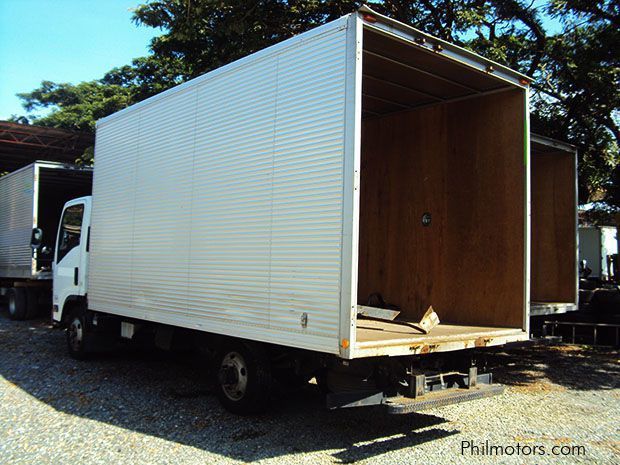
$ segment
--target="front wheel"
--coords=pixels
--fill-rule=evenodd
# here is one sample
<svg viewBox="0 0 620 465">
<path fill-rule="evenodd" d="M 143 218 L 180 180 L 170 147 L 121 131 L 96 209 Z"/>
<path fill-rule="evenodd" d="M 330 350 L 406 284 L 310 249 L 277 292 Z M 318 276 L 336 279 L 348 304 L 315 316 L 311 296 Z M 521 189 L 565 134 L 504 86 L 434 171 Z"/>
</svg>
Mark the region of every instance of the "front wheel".
<svg viewBox="0 0 620 465">
<path fill-rule="evenodd" d="M 73 359 L 83 360 L 88 358 L 90 354 L 90 340 L 92 337 L 92 333 L 87 320 L 85 312 L 78 312 L 71 315 L 69 318 L 66 330 L 66 338 L 68 353 Z"/>
<path fill-rule="evenodd" d="M 217 394 L 222 405 L 228 410 L 234 413 L 243 415 L 259 413 L 267 408 L 272 384 L 271 368 L 269 359 L 263 347 L 260 344 L 240 341 L 228 344 L 220 351 L 216 360 Z"/>
</svg>

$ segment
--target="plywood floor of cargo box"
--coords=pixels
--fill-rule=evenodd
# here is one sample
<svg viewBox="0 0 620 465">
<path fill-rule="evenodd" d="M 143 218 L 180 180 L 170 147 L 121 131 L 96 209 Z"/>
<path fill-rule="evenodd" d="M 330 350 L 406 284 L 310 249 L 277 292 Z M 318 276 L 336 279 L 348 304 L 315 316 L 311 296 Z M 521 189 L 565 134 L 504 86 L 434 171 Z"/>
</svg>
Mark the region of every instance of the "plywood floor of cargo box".
<svg viewBox="0 0 620 465">
<path fill-rule="evenodd" d="M 470 326 L 441 323 L 427 334 L 422 334 L 413 328 L 385 321 L 381 321 L 358 319 L 357 325 L 355 351 L 357 356 L 399 355 L 459 350 L 467 348 L 493 346 L 527 339 L 527 335 L 521 328 Z"/>
</svg>

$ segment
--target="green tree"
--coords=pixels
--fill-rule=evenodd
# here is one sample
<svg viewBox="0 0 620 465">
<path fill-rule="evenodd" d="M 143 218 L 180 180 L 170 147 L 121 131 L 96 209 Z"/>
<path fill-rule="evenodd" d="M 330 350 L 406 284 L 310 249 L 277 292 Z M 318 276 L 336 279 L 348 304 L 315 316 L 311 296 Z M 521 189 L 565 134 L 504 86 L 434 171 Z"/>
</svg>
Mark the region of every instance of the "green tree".
<svg viewBox="0 0 620 465">
<path fill-rule="evenodd" d="M 119 86 L 129 91 L 131 103 L 135 103 L 154 95 L 183 82 L 187 79 L 189 72 L 184 61 L 177 58 L 167 58 L 154 55 L 134 59 L 131 64 L 119 68 L 115 68 L 108 72 L 99 82 L 104 85 Z"/>
<path fill-rule="evenodd" d="M 151 50 L 159 56 L 181 58 L 190 65 L 190 76 L 198 75 L 360 8 L 364 1 L 297 1 L 265 0 L 248 2 L 239 0 L 227 1 L 201 0 L 156 0 L 139 6 L 134 13 L 134 21 L 138 24 L 164 29 L 166 33 L 154 39 Z M 538 65 L 543 54 L 546 36 L 538 10 L 518 0 L 421 0 L 415 1 L 388 0 L 369 3 L 377 11 L 424 30 L 444 39 L 481 51 L 486 55 L 532 74 Z"/>
<path fill-rule="evenodd" d="M 13 121 L 27 121 L 38 125 L 90 131 L 94 130 L 95 124 L 97 120 L 167 89 L 182 82 L 187 79 L 187 72 L 181 60 L 164 58 L 151 56 L 134 59 L 130 65 L 112 69 L 102 79 L 74 84 L 43 81 L 39 87 L 31 92 L 18 94 L 26 111 L 30 113 L 30 117 L 14 116 Z M 32 112 L 39 112 L 45 109 L 51 110 L 43 116 L 32 115 Z"/>
<path fill-rule="evenodd" d="M 564 26 L 562 33 L 548 37 L 545 55 L 537 72 L 533 105 L 532 123 L 547 135 L 573 143 L 580 149 L 580 202 L 605 200 L 613 206 L 620 207 L 620 200 L 610 195 L 613 188 L 612 170 L 620 161 L 618 150 L 620 142 L 620 132 L 618 126 L 618 112 L 620 108 L 620 56 L 616 48 L 620 41 L 620 6 L 613 2 L 585 0 L 554 0 L 549 6 L 549 13 L 561 20 Z"/>
<path fill-rule="evenodd" d="M 256 1 L 236 0 L 221 1 L 213 0 L 156 0 L 138 6 L 134 12 L 134 21 L 138 24 L 162 29 L 167 32 L 153 40 L 151 48 L 156 55 L 171 58 L 179 58 L 188 64 L 188 77 L 193 77 L 218 67 L 355 10 L 362 3 L 353 1 L 304 1 L 260 0 Z"/>
<path fill-rule="evenodd" d="M 55 110 L 42 117 L 33 117 L 32 122 L 38 125 L 90 131 L 94 130 L 94 125 L 97 119 L 108 115 L 125 107 L 131 103 L 130 93 L 127 88 L 117 85 L 104 84 L 98 81 L 84 82 L 77 84 L 62 83 L 58 84 L 48 81 L 43 81 L 40 87 L 29 93 L 18 95 L 24 102 L 24 108 L 30 112 L 44 108 L 51 108 Z"/>
</svg>

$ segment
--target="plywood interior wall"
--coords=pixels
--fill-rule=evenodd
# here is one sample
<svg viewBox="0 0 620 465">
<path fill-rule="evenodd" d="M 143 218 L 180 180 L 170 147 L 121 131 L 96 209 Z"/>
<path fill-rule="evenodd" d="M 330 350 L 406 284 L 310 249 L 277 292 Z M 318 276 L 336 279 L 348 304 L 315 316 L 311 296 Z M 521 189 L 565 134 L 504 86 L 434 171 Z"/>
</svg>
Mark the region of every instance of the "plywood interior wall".
<svg viewBox="0 0 620 465">
<path fill-rule="evenodd" d="M 577 247 L 575 210 L 576 206 L 575 161 L 574 154 L 564 152 L 540 153 L 533 152 L 531 169 L 532 241 L 531 301 L 538 302 L 575 303 L 577 274 L 576 251 Z"/>
<path fill-rule="evenodd" d="M 417 320 L 431 304 L 445 323 L 518 327 L 523 325 L 525 265 L 524 261 L 525 229 L 524 96 L 520 90 L 511 91 L 364 120 L 362 128 L 359 277 L 358 304 L 366 304 L 369 294 L 380 292 L 387 302 L 400 306 L 404 318 Z M 428 212 L 432 217 L 431 226 L 422 226 L 422 215 Z"/>
</svg>

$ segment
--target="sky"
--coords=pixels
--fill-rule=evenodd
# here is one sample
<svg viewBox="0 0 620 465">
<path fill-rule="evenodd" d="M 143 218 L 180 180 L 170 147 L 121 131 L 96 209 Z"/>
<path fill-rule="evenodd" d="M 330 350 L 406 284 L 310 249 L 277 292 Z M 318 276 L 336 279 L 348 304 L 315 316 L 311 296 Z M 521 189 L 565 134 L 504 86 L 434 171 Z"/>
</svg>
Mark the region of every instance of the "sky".
<svg viewBox="0 0 620 465">
<path fill-rule="evenodd" d="M 0 0 L 0 121 L 14 114 L 22 116 L 26 113 L 15 93 L 28 92 L 36 88 L 44 80 L 76 83 L 100 78 L 111 68 L 128 64 L 134 58 L 147 55 L 149 41 L 161 32 L 156 29 L 135 25 L 131 20 L 131 9 L 144 1 L 139 0 Z"/>
<path fill-rule="evenodd" d="M 131 20 L 131 9 L 145 0 L 0 0 L 0 120 L 16 115 L 26 114 L 16 93 L 33 91 L 44 80 L 75 83 L 101 78 L 110 69 L 130 63 L 132 59 L 148 54 L 149 41 L 161 31 L 143 26 L 136 26 Z M 545 25 L 548 29 L 559 29 L 557 22 L 546 18 Z M 535 0 L 533 5 L 540 7 L 549 0 Z"/>
</svg>

